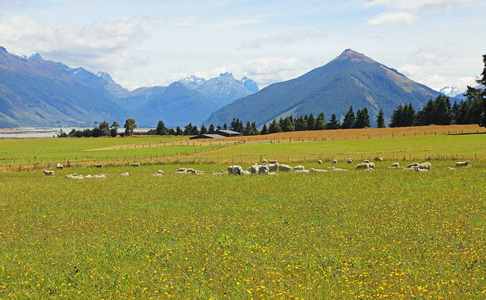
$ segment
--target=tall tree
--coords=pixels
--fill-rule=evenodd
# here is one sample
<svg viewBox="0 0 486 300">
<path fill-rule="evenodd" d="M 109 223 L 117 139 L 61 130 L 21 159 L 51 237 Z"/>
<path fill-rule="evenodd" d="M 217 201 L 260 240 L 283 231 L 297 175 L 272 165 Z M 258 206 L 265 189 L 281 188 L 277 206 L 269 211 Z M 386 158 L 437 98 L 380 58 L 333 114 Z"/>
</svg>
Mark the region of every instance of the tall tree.
<svg viewBox="0 0 486 300">
<path fill-rule="evenodd" d="M 483 54 L 483 59 L 484 67 L 480 77 L 477 81 L 477 83 L 481 84 L 483 87 L 480 94 L 479 93 L 478 102 L 478 110 L 480 111 L 481 119 L 479 125 L 482 126 L 486 127 L 486 53 L 484 56 Z"/>
<path fill-rule="evenodd" d="M 307 130 L 315 130 L 316 120 L 311 112 L 307 120 Z"/>
<path fill-rule="evenodd" d="M 326 125 L 326 128 L 329 129 L 338 129 L 340 128 L 340 124 L 337 118 L 336 114 L 333 113 L 329 121 Z"/>
<path fill-rule="evenodd" d="M 112 124 L 110 128 L 111 128 L 110 132 L 112 137 L 116 137 L 118 134 L 118 129 L 121 127 L 116 120 L 112 123 Z"/>
<path fill-rule="evenodd" d="M 300 117 L 296 119 L 295 124 L 295 130 L 298 131 L 303 131 L 307 130 L 307 121 L 303 118 L 305 117 L 301 116 Z"/>
<path fill-rule="evenodd" d="M 341 125 L 341 128 L 344 129 L 354 128 L 356 120 L 356 117 L 352 107 L 351 105 L 347 112 Z"/>
<path fill-rule="evenodd" d="M 209 133 L 208 132 L 208 131 L 204 124 L 201 126 L 200 132 L 198 133 L 203 134 Z"/>
<path fill-rule="evenodd" d="M 104 121 L 100 123 L 99 128 L 100 132 L 100 136 L 109 136 L 110 134 L 110 127 L 109 123 L 105 120 Z"/>
<path fill-rule="evenodd" d="M 326 128 L 325 117 L 323 112 L 319 113 L 317 118 L 316 121 L 315 126 L 315 130 L 324 130 Z"/>
<path fill-rule="evenodd" d="M 367 108 L 366 107 L 362 109 L 357 111 L 355 124 L 354 125 L 353 127 L 356 128 L 363 128 L 370 127 L 370 116 L 369 116 Z"/>
<path fill-rule="evenodd" d="M 272 134 L 273 133 L 277 133 L 282 132 L 281 126 L 279 124 L 276 120 L 277 119 L 274 119 L 269 126 L 268 131 L 268 133 Z"/>
<path fill-rule="evenodd" d="M 159 121 L 156 129 L 156 134 L 159 135 L 167 135 L 168 133 L 168 131 L 163 121 Z"/>
<path fill-rule="evenodd" d="M 268 134 L 268 129 L 266 125 L 267 124 L 264 124 L 261 131 L 261 135 L 265 135 Z"/>
<path fill-rule="evenodd" d="M 208 133 L 211 134 L 215 133 L 215 128 L 213 124 L 210 124 L 208 129 Z"/>
<path fill-rule="evenodd" d="M 385 128 L 385 120 L 384 113 L 382 109 L 381 108 L 376 118 L 377 128 Z"/>
<path fill-rule="evenodd" d="M 287 132 L 294 131 L 295 129 L 294 123 L 290 117 L 285 117 L 280 125 L 283 132 Z"/>
<path fill-rule="evenodd" d="M 125 135 L 129 135 L 132 136 L 134 131 L 137 127 L 137 125 L 134 119 L 130 118 L 127 118 L 124 126 L 125 130 Z"/>
</svg>

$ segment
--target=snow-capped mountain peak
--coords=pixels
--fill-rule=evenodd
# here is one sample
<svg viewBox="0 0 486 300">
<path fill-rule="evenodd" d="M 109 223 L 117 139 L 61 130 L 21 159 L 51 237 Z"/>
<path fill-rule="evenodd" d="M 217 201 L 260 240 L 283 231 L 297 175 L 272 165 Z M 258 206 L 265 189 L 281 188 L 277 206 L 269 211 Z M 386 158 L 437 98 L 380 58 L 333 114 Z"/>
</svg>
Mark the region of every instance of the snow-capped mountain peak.
<svg viewBox="0 0 486 300">
<path fill-rule="evenodd" d="M 203 78 L 194 76 L 195 75 L 190 75 L 192 76 L 188 76 L 178 81 L 181 83 L 192 89 L 196 89 L 206 82 L 207 81 Z"/>
<path fill-rule="evenodd" d="M 104 79 L 109 82 L 112 83 L 116 83 L 108 73 L 104 72 L 99 72 L 95 75 L 97 76 Z"/>
<path fill-rule="evenodd" d="M 457 87 L 445 86 L 447 87 L 442 88 L 439 92 L 446 96 L 450 97 L 454 97 L 461 96 L 467 91 L 465 89 L 461 89 Z"/>
<path fill-rule="evenodd" d="M 31 55 L 27 60 L 33 60 L 38 59 L 43 60 L 42 56 L 38 53 L 35 53 Z"/>
</svg>

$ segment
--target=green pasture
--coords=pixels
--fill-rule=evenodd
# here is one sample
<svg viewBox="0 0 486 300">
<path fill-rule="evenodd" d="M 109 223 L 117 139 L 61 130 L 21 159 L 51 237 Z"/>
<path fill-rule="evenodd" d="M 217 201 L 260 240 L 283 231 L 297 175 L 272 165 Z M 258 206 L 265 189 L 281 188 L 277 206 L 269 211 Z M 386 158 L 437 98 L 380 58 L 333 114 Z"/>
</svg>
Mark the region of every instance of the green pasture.
<svg viewBox="0 0 486 300">
<path fill-rule="evenodd" d="M 447 135 L 407 137 L 400 137 L 380 139 L 347 140 L 290 142 L 285 141 L 268 144 L 240 144 L 213 151 L 210 155 L 225 157 L 237 156 L 250 157 L 254 160 L 260 157 L 268 159 L 276 159 L 282 162 L 289 161 L 304 161 L 316 159 L 324 159 L 328 160 L 337 159 L 344 160 L 349 157 L 357 159 L 373 159 L 378 156 L 388 160 L 411 160 L 415 159 L 422 160 L 486 159 L 486 134 L 471 134 L 469 135 Z"/>
<path fill-rule="evenodd" d="M 20 139 L 0 140 L 0 164 L 48 162 L 61 162 L 83 160 L 108 161 L 127 158 L 132 160 L 140 157 L 149 156 L 160 157 L 165 156 L 193 154 L 199 151 L 208 150 L 217 147 L 217 145 L 197 146 L 186 138 L 164 137 L 137 137 L 133 138 L 81 138 L 59 139 Z M 108 150 L 98 150 L 112 147 Z"/>
<path fill-rule="evenodd" d="M 333 159 L 344 160 L 349 157 L 359 160 L 380 157 L 390 161 L 413 160 L 479 160 L 486 159 L 486 136 L 482 134 L 470 134 L 468 135 L 437 135 L 375 139 L 313 141 L 291 141 L 287 140 L 275 141 L 242 141 L 238 143 L 232 142 L 217 141 L 212 144 L 201 146 L 199 142 L 191 141 L 186 138 L 164 137 L 109 138 L 34 139 L 0 140 L 0 165 L 14 165 L 11 169 L 19 169 L 15 164 L 25 164 L 87 161 L 108 162 L 122 160 L 129 162 L 138 161 L 142 163 L 172 163 L 177 161 L 163 158 L 174 156 L 183 156 L 182 162 L 217 163 L 251 163 L 267 159 L 276 159 L 283 163 L 313 161 L 319 159 L 329 161 Z M 98 150 L 100 149 L 112 147 L 108 150 Z"/>
<path fill-rule="evenodd" d="M 452 161 L 434 161 L 432 171 L 425 173 L 386 168 L 390 162 L 377 162 L 375 172 L 355 171 L 343 162 L 337 165 L 351 171 L 303 174 L 282 173 L 277 176 L 248 176 L 210 175 L 211 170 L 225 169 L 227 165 L 207 164 L 185 165 L 206 171 L 205 175 L 175 175 L 178 165 L 127 167 L 114 167 L 99 169 L 77 168 L 56 170 L 56 177 L 46 177 L 39 171 L 0 173 L 0 298 L 69 299 L 187 299 L 378 299 L 483 299 L 486 292 L 486 223 L 485 160 L 472 161 L 472 168 L 446 170 Z M 75 181 L 62 176 L 73 172 L 84 174 L 108 173 L 107 178 Z M 159 168 L 166 173 L 160 177 L 151 177 Z M 323 166 L 309 161 L 307 168 Z M 119 175 L 126 171 L 131 174 L 127 178 Z"/>
</svg>

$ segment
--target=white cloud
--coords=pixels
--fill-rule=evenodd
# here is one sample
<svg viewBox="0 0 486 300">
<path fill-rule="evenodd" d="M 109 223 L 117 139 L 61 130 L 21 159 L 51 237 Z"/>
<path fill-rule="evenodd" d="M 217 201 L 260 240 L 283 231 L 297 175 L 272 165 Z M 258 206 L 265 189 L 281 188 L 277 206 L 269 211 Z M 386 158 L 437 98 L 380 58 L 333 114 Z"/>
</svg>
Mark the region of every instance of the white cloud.
<svg viewBox="0 0 486 300">
<path fill-rule="evenodd" d="M 413 64 L 420 65 L 434 65 L 434 66 L 447 64 L 448 60 L 449 62 L 455 59 L 447 52 L 447 48 L 445 44 L 438 44 L 436 45 L 432 45 L 420 48 L 416 53 L 411 56 L 410 60 Z"/>
<path fill-rule="evenodd" d="M 486 2 L 486 0 L 366 0 L 363 5 L 365 8 L 380 7 L 385 7 L 385 11 L 367 22 L 367 25 L 379 26 L 387 24 L 396 23 L 409 24 L 419 19 L 417 14 L 422 10 L 432 8 L 444 10 L 450 9 L 453 6 L 477 2 Z"/>
<path fill-rule="evenodd" d="M 417 20 L 417 17 L 413 14 L 409 12 L 385 12 L 370 20 L 366 23 L 367 25 L 376 26 L 380 26 L 386 24 L 390 24 L 394 23 L 403 24 L 407 25 L 412 23 Z"/>
<path fill-rule="evenodd" d="M 0 0 L 0 8 L 9 7 L 7 6 L 23 5 L 25 4 L 25 0 Z"/>
<path fill-rule="evenodd" d="M 139 46 L 147 36 L 143 28 L 149 23 L 142 19 L 121 19 L 113 20 L 102 23 L 94 23 L 81 26 L 74 26 L 70 25 L 59 27 L 47 27 L 29 17 L 18 15 L 11 17 L 0 24 L 0 34 L 4 43 L 15 52 L 28 55 L 34 52 L 39 52 L 48 59 L 57 60 L 73 66 L 94 67 L 98 70 L 109 70 L 125 66 L 130 66 L 148 63 L 148 57 L 133 55 L 128 51 L 130 47 Z"/>
<path fill-rule="evenodd" d="M 398 70 L 409 78 L 417 82 L 425 85 L 437 91 L 447 86 L 456 87 L 460 89 L 466 89 L 467 85 L 471 86 L 475 86 L 475 76 L 466 76 L 462 77 L 456 76 L 442 76 L 423 66 L 411 64 L 407 64 L 402 67 Z"/>
<path fill-rule="evenodd" d="M 248 49 L 258 49 L 262 47 L 269 46 L 278 46 L 295 43 L 301 40 L 319 38 L 325 36 L 325 34 L 322 30 L 318 29 L 309 30 L 303 31 L 298 29 L 294 27 L 287 31 L 281 32 L 277 34 L 273 35 L 266 35 L 242 44 L 237 50 Z"/>
</svg>

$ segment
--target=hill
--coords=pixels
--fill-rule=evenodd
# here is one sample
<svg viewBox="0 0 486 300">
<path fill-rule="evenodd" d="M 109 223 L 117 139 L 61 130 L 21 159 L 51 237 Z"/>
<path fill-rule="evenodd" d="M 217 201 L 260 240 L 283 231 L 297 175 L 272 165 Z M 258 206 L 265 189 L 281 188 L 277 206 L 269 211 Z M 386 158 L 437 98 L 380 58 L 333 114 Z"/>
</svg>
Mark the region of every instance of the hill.
<svg viewBox="0 0 486 300">
<path fill-rule="evenodd" d="M 257 93 L 238 100 L 214 112 L 203 124 L 229 124 L 233 118 L 238 118 L 243 121 L 255 121 L 258 127 L 280 117 L 307 115 L 311 113 L 315 115 L 321 112 L 325 113 L 327 120 L 333 112 L 342 119 L 351 105 L 355 110 L 367 107 L 373 124 L 378 111 L 382 108 L 386 117 L 390 117 L 394 109 L 400 104 L 411 103 L 416 109 L 420 109 L 429 99 L 437 97 L 440 93 L 409 79 L 395 70 L 385 66 L 360 53 L 347 49 L 339 56 L 324 66 L 315 69 L 297 78 L 287 81 L 270 85 Z"/>
<path fill-rule="evenodd" d="M 25 59 L 8 53 L 5 48 L 0 47 L 0 127 L 37 126 L 92 126 L 94 121 L 106 120 L 110 121 L 117 120 L 121 122 L 127 116 L 127 112 L 121 108 L 115 103 L 91 87 L 73 79 L 62 67 L 52 62 L 44 60 L 39 56 Z"/>
</svg>

